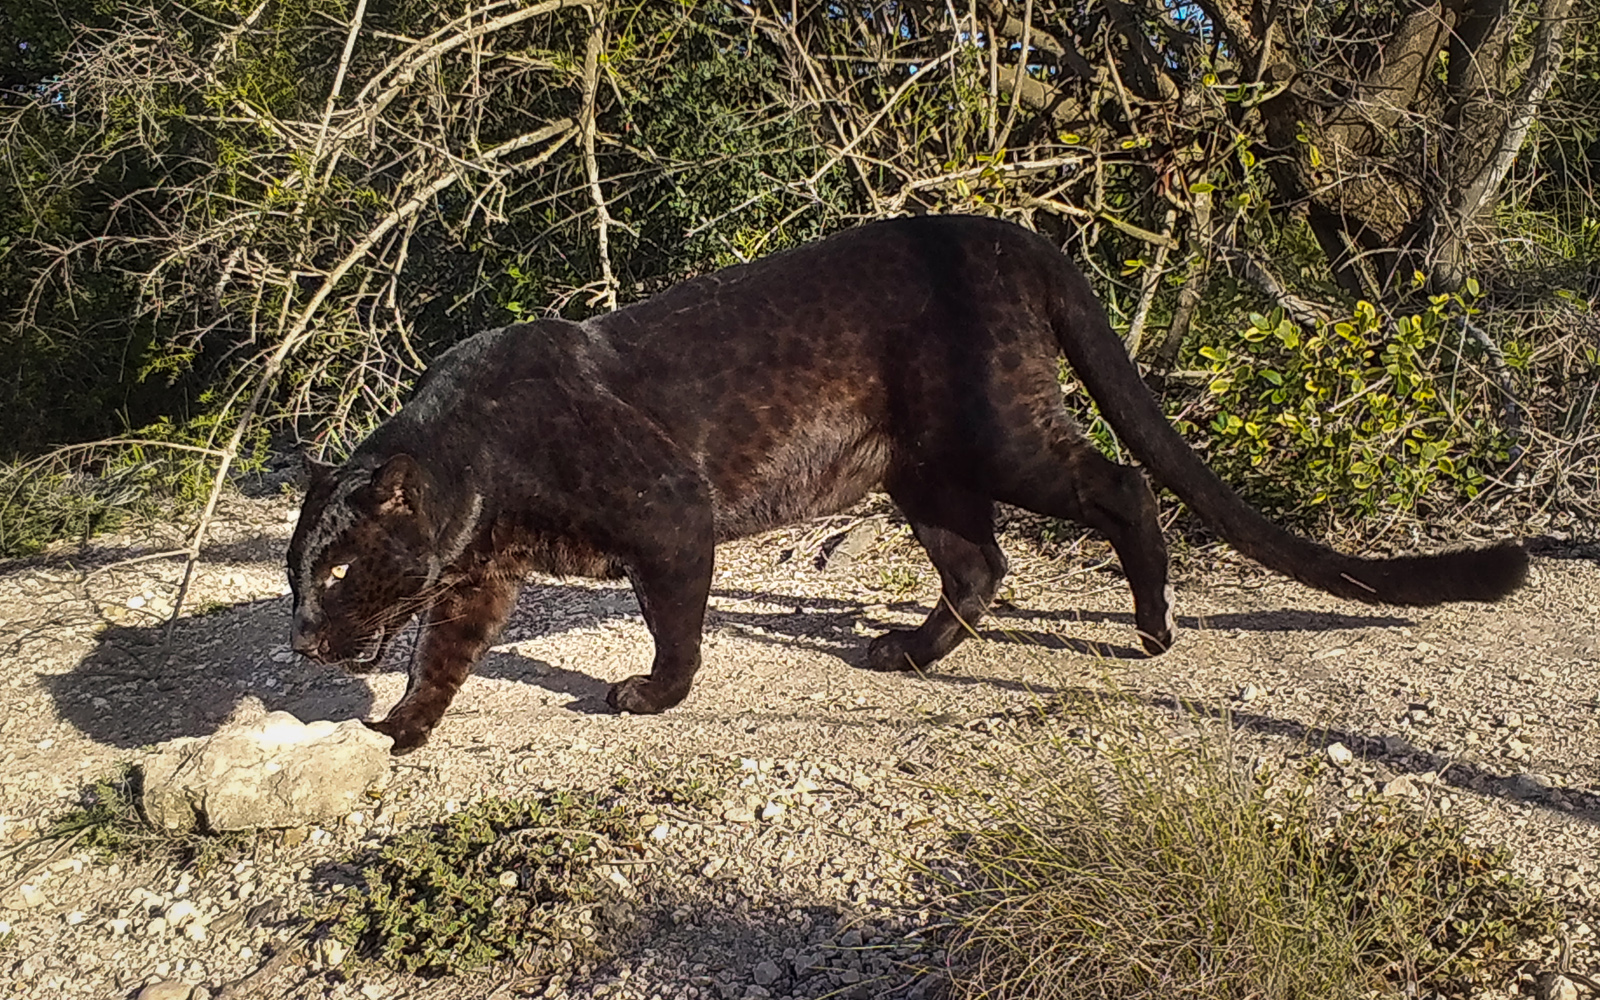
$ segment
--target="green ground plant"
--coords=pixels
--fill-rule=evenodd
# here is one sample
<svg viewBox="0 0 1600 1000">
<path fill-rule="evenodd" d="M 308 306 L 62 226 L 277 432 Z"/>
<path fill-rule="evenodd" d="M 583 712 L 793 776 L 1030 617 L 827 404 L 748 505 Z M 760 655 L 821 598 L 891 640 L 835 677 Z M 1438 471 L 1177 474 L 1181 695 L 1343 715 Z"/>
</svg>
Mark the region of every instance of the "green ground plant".
<svg viewBox="0 0 1600 1000">
<path fill-rule="evenodd" d="M 956 997 L 1019 1000 L 1102 997 L 1213 1000 L 1329 1000 L 1376 995 L 1465 996 L 1475 984 L 1507 981 L 1527 944 L 1553 933 L 1560 915 L 1539 893 L 1510 874 L 1507 851 L 1468 845 L 1459 823 L 1387 801 L 1367 801 L 1338 812 L 1317 791 L 1316 766 L 1279 771 L 1248 766 L 1224 736 L 1169 740 L 1170 720 L 1139 709 L 1109 713 L 1090 707 L 1091 727 L 1069 734 L 1046 722 L 1047 734 L 1010 763 L 989 768 L 980 786 L 947 790 L 965 822 L 948 859 L 944 904 L 955 926 L 951 947 Z"/>
<path fill-rule="evenodd" d="M 429 975 L 465 973 L 494 961 L 511 959 L 530 974 L 551 970 L 600 951 L 606 930 L 615 922 L 614 887 L 599 870 L 638 838 L 637 820 L 588 796 L 557 793 L 534 799 L 486 798 L 430 827 L 401 832 L 352 863 L 362 871 L 359 890 L 334 894 L 312 917 L 330 922 L 330 933 L 362 957 L 400 971 Z"/>
<path fill-rule="evenodd" d="M 234 855 L 250 841 L 251 835 L 243 833 L 210 834 L 199 832 L 177 834 L 157 828 L 146 822 L 138 805 L 140 772 L 134 765 L 125 765 L 115 773 L 97 779 L 84 790 L 78 805 L 58 816 L 42 834 L 46 840 L 70 841 L 79 849 L 88 850 L 104 860 L 161 861 L 202 872 L 209 870 Z"/>
</svg>

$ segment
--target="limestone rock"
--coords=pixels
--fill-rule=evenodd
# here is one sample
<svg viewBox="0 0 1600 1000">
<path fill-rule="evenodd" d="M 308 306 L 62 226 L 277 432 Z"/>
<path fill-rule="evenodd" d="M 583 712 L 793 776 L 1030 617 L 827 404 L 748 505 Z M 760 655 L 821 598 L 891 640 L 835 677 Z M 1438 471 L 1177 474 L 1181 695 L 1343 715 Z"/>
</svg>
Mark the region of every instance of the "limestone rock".
<svg viewBox="0 0 1600 1000">
<path fill-rule="evenodd" d="M 1553 972 L 1548 972 L 1539 976 L 1536 980 L 1534 993 L 1538 1000 L 1577 1000 L 1578 992 L 1573 982 L 1561 974 Z"/>
<path fill-rule="evenodd" d="M 198 827 L 218 831 L 307 826 L 347 814 L 363 802 L 365 792 L 387 780 L 391 740 L 354 720 L 337 723 L 325 720 L 304 724 L 290 714 L 282 711 L 234 720 L 209 737 L 183 737 L 161 744 L 144 761 L 142 803 L 149 821 L 171 831 L 184 831 Z"/>
</svg>

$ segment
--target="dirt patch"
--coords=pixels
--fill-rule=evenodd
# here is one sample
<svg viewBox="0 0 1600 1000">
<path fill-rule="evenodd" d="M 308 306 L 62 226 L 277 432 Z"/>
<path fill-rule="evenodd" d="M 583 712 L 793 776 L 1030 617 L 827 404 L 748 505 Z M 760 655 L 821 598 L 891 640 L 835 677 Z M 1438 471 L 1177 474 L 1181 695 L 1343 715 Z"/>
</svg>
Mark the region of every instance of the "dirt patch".
<svg viewBox="0 0 1600 1000">
<path fill-rule="evenodd" d="M 535 985 L 506 970 L 480 978 L 405 983 L 377 970 L 328 971 L 310 950 L 278 973 L 273 989 L 293 997 L 420 996 L 729 997 L 933 995 L 941 962 L 907 866 L 938 835 L 941 807 L 927 786 L 952 747 L 1001 737 L 1012 716 L 1056 692 L 1115 685 L 1158 706 L 1230 713 L 1241 734 L 1262 755 L 1307 754 L 1339 741 L 1356 752 L 1343 781 L 1357 792 L 1410 775 L 1437 791 L 1484 839 L 1512 845 L 1521 871 L 1587 913 L 1600 845 L 1600 565 L 1590 556 L 1536 558 L 1534 583 L 1503 604 L 1400 611 L 1351 606 L 1229 560 L 1178 577 L 1179 646 L 1158 660 L 1137 653 L 1127 587 L 1093 544 L 1068 559 L 1040 559 L 1027 541 L 1006 541 L 1018 570 L 983 633 L 927 675 L 885 675 L 861 669 L 866 640 L 884 627 L 917 623 L 933 601 L 938 581 L 912 540 L 876 507 L 720 549 L 702 673 L 688 702 L 659 718 L 617 717 L 603 707 L 607 685 L 647 666 L 650 640 L 630 591 L 581 581 L 534 580 L 506 634 L 469 682 L 427 748 L 395 762 L 392 788 L 370 812 L 304 838 L 262 837 L 246 854 L 194 875 L 154 863 L 111 863 L 30 841 L 43 824 L 76 803 L 88 783 L 160 740 L 209 733 L 247 697 L 307 719 L 379 716 L 403 691 L 401 665 L 357 678 L 291 655 L 281 556 L 294 513 L 290 499 L 232 499 L 182 618 L 169 636 L 161 624 L 182 568 L 171 559 L 112 565 L 169 546 L 164 537 L 104 539 L 87 553 L 8 566 L 0 576 L 0 837 L 9 941 L 0 955 L 14 997 L 129 996 L 153 977 L 201 984 L 210 996 L 294 940 L 300 903 L 353 881 L 337 862 L 359 843 L 441 815 L 476 797 L 570 786 L 603 790 L 654 818 L 656 860 L 628 877 L 635 918 L 607 959 Z M 210 928 L 204 936 L 152 931 L 149 922 L 177 899 L 192 900 Z M 859 523 L 847 559 L 816 559 Z"/>
</svg>

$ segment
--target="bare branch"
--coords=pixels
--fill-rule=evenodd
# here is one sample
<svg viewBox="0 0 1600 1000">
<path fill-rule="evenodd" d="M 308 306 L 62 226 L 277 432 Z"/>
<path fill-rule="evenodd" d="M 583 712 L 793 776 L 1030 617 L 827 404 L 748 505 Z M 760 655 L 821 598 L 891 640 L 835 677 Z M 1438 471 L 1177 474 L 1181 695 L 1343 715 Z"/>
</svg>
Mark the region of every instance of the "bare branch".
<svg viewBox="0 0 1600 1000">
<path fill-rule="evenodd" d="M 1466 186 L 1454 214 L 1453 227 L 1458 232 L 1465 228 L 1468 221 L 1478 216 L 1499 187 L 1520 149 L 1554 81 L 1562 60 L 1561 41 L 1573 0 L 1544 0 L 1533 38 L 1534 55 L 1526 78 L 1511 99 L 1508 120 L 1492 157 Z"/>
<path fill-rule="evenodd" d="M 584 164 L 596 216 L 596 240 L 601 269 L 601 290 L 590 300 L 589 305 L 601 304 L 609 311 L 617 307 L 617 283 L 612 269 L 609 241 L 609 233 L 612 221 L 602 188 L 595 152 L 596 112 L 599 76 L 599 58 L 603 45 L 603 20 L 591 11 L 592 26 L 586 43 L 583 76 L 584 84 L 582 108 L 578 118 L 584 151 Z"/>
</svg>

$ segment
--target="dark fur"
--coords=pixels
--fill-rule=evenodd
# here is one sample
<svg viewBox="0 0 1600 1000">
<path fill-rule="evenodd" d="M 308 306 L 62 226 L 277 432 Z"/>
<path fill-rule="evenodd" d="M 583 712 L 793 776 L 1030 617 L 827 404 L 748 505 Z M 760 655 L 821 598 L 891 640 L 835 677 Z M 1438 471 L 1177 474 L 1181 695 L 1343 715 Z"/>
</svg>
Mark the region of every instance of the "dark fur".
<svg viewBox="0 0 1600 1000">
<path fill-rule="evenodd" d="M 297 649 L 322 659 L 369 662 L 413 613 L 429 617 L 406 696 L 376 728 L 394 737 L 397 752 L 422 744 L 506 619 L 527 571 L 631 579 L 656 645 L 652 671 L 614 685 L 608 700 L 621 711 L 660 712 L 685 698 L 698 665 L 715 543 L 845 508 L 880 483 L 903 510 L 942 578 L 943 598 L 922 627 L 882 635 L 869 646 L 869 664 L 882 670 L 927 665 L 951 651 L 984 612 L 1007 567 L 991 528 L 994 500 L 1081 522 L 1106 534 L 1119 556 L 1133 592 L 1137 628 L 1151 654 L 1172 642 L 1166 554 L 1152 494 L 1141 472 L 1110 462 L 1087 443 L 1062 406 L 1056 356 L 1065 355 L 1129 450 L 1240 552 L 1314 587 L 1354 600 L 1416 605 L 1501 598 L 1524 582 L 1527 557 L 1517 544 L 1384 561 L 1344 556 L 1272 525 L 1211 473 L 1165 421 L 1080 273 L 1044 239 L 1011 224 L 975 217 L 921 217 L 869 224 L 799 249 L 683 283 L 647 301 L 584 323 L 545 321 L 477 334 L 440 358 L 406 406 L 363 442 L 344 467 L 317 469 L 289 553 Z"/>
</svg>

